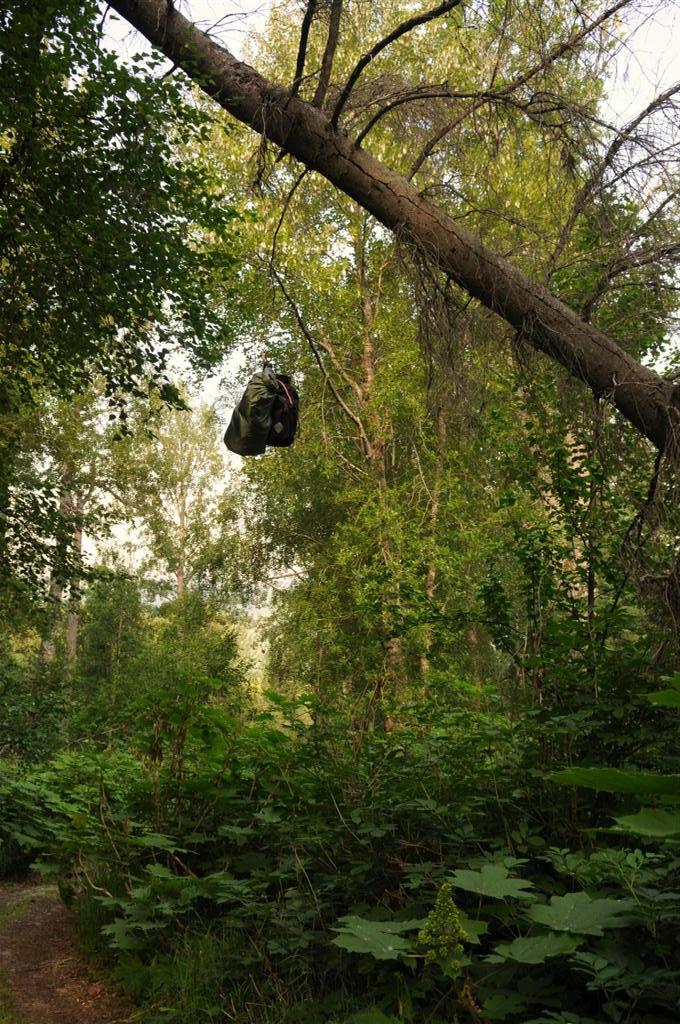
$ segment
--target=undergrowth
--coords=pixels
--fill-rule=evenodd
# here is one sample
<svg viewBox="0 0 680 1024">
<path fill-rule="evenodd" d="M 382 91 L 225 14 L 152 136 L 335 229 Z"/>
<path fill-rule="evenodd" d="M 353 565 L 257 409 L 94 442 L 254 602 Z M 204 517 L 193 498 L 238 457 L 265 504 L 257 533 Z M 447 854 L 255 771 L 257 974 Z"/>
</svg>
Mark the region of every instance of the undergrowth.
<svg viewBox="0 0 680 1024">
<path fill-rule="evenodd" d="M 624 765 L 562 770 L 549 778 L 540 768 L 543 731 L 539 719 L 512 725 L 486 694 L 455 706 L 432 703 L 402 711 L 393 732 L 355 732 L 340 711 L 271 694 L 267 709 L 238 718 L 204 702 L 189 687 L 172 701 L 160 701 L 164 715 L 142 723 L 131 751 L 61 754 L 46 766 L 18 773 L 8 765 L 0 789 L 4 846 L 60 878 L 62 894 L 78 911 L 82 946 L 105 960 L 143 1008 L 147 1024 L 237 1021 L 241 1024 L 358 1024 L 504 1022 L 508 1024 L 591 1024 L 596 1021 L 667 1024 L 677 1020 L 680 979 L 676 937 L 680 916 L 680 873 L 677 777 Z M 671 712 L 657 707 L 660 729 Z"/>
</svg>

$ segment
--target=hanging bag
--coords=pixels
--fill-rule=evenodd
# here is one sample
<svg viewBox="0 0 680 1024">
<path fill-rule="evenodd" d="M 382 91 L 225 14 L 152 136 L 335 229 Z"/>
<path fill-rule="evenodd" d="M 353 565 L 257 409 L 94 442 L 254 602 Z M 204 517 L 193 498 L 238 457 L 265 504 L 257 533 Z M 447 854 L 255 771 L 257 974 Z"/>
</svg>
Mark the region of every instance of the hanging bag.
<svg viewBox="0 0 680 1024">
<path fill-rule="evenodd" d="M 229 450 L 242 456 L 253 456 L 263 454 L 267 446 L 288 447 L 293 443 L 297 431 L 299 416 L 299 395 L 287 374 L 275 374 L 270 365 L 265 363 L 262 371 L 253 375 L 233 413 L 224 436 L 224 442 Z"/>
</svg>

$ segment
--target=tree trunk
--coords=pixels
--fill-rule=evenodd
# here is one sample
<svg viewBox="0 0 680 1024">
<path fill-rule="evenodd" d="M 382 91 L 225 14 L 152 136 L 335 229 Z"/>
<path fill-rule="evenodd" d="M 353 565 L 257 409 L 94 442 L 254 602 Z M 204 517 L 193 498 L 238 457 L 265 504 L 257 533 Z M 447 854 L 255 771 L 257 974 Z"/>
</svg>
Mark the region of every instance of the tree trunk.
<svg viewBox="0 0 680 1024">
<path fill-rule="evenodd" d="M 186 587 L 185 570 L 183 561 L 179 561 L 175 574 L 176 582 L 176 596 L 178 600 L 182 600 L 184 598 L 186 591 Z"/>
<path fill-rule="evenodd" d="M 78 590 L 73 588 L 69 598 L 66 631 L 66 660 L 70 672 L 74 670 L 77 654 L 80 619 L 79 611 L 80 605 L 80 596 Z M 79 562 L 82 557 L 83 540 L 82 519 L 82 502 L 79 496 L 74 494 L 72 498 L 75 517 L 73 536 L 73 546 L 74 550 Z"/>
<path fill-rule="evenodd" d="M 66 657 L 70 670 L 75 664 L 77 654 L 79 630 L 79 605 L 77 600 L 72 599 L 69 604 L 69 609 L 67 617 L 66 638 Z"/>
<path fill-rule="evenodd" d="M 186 556 L 187 534 L 186 522 L 187 518 L 187 498 L 185 488 L 180 484 L 178 496 L 178 523 L 177 546 L 175 575 L 176 581 L 176 596 L 179 601 L 184 598 L 186 590 Z"/>
<path fill-rule="evenodd" d="M 57 577 L 54 571 L 52 571 L 49 589 L 49 596 L 52 603 L 46 632 L 41 641 L 41 660 L 47 664 L 54 663 L 56 656 L 56 644 L 54 638 L 63 596 L 63 584 Z"/>
<path fill-rule="evenodd" d="M 165 0 L 112 0 L 111 6 L 192 77 L 232 115 L 283 148 L 355 200 L 402 239 L 416 247 L 462 287 L 518 330 L 527 341 L 562 364 L 572 375 L 588 384 L 597 395 L 608 397 L 625 417 L 660 449 L 670 441 L 679 417 L 675 386 L 635 360 L 611 338 L 582 320 L 576 313 L 489 248 L 448 215 L 421 197 L 413 185 L 365 152 L 342 131 L 334 129 L 325 113 L 289 94 L 288 90 L 270 82 L 209 38 Z"/>
<path fill-rule="evenodd" d="M 428 607 L 432 606 L 436 590 L 436 584 L 437 580 L 435 559 L 439 521 L 439 513 L 446 462 L 447 426 L 444 410 L 441 406 L 437 409 L 435 420 L 437 443 L 437 454 L 430 510 L 429 525 L 430 557 L 426 576 L 425 595 Z M 429 654 L 432 642 L 432 626 L 428 623 L 424 628 L 423 650 L 420 657 L 420 666 L 421 674 L 426 674 L 429 669 Z"/>
</svg>

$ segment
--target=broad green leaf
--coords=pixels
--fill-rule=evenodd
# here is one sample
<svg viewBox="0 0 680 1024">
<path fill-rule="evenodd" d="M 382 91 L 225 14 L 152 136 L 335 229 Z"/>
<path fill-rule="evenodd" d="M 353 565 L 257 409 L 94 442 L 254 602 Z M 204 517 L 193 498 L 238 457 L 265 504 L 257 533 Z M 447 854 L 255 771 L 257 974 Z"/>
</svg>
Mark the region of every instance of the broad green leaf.
<svg viewBox="0 0 680 1024">
<path fill-rule="evenodd" d="M 144 947 L 144 942 L 138 937 L 131 932 L 128 922 L 122 919 L 118 918 L 113 923 L 102 928 L 102 932 L 111 937 L 110 945 L 117 949 L 126 950 L 138 950 Z"/>
<path fill-rule="evenodd" d="M 374 1007 L 357 1012 L 347 1019 L 346 1024 L 399 1024 L 397 1018 L 385 1015 L 380 1009 Z"/>
<path fill-rule="evenodd" d="M 538 1017 L 534 1017 L 522 1023 L 525 1024 L 602 1024 L 601 1018 L 597 1020 L 591 1017 L 587 1017 L 569 1012 L 559 1012 L 545 1011 L 544 1015 Z"/>
<path fill-rule="evenodd" d="M 635 814 L 617 817 L 616 821 L 623 830 L 639 835 L 653 837 L 661 839 L 680 836 L 680 811 L 671 811 L 654 808 L 644 808 Z"/>
<path fill-rule="evenodd" d="M 479 945 L 479 936 L 488 933 L 488 923 L 472 919 L 460 911 L 459 914 L 462 927 L 469 937 L 469 943 Z"/>
<path fill-rule="evenodd" d="M 533 905 L 527 912 L 530 918 L 555 930 L 590 935 L 602 935 L 605 928 L 622 927 L 627 921 L 620 916 L 631 908 L 631 901 L 606 898 L 592 899 L 585 891 L 553 897 L 548 905 Z"/>
<path fill-rule="evenodd" d="M 515 939 L 513 942 L 500 944 L 496 947 L 494 955 L 488 959 L 493 962 L 508 959 L 523 963 L 532 964 L 542 963 L 550 957 L 572 953 L 577 949 L 582 939 L 562 934 L 548 933 L 532 937 Z"/>
<path fill-rule="evenodd" d="M 528 1005 L 525 998 L 518 993 L 510 991 L 494 992 L 494 993 L 482 1000 L 482 1008 L 485 1019 L 492 1020 L 505 1021 L 510 1014 L 517 1014 L 526 1010 Z"/>
<path fill-rule="evenodd" d="M 425 925 L 427 918 L 415 918 L 400 920 L 382 920 L 378 921 L 362 918 L 355 915 L 347 915 L 337 919 L 343 929 L 354 927 L 357 923 L 362 924 L 376 925 L 382 932 L 393 934 L 401 934 L 405 932 L 419 930 Z"/>
<path fill-rule="evenodd" d="M 534 887 L 532 883 L 527 880 L 509 877 L 507 868 L 503 864 L 492 863 L 484 865 L 479 871 L 465 869 L 455 872 L 451 880 L 457 888 L 498 899 L 516 898 L 521 899 L 534 899 L 533 894 L 524 890 Z"/>
<path fill-rule="evenodd" d="M 338 935 L 332 940 L 335 945 L 350 952 L 367 953 L 378 959 L 385 960 L 398 959 L 412 954 L 414 946 L 412 941 L 401 937 L 400 933 L 420 928 L 425 922 L 421 920 L 401 921 L 373 921 L 350 915 L 339 919 Z"/>
<path fill-rule="evenodd" d="M 146 867 L 147 873 L 157 878 L 168 879 L 177 879 L 177 876 L 164 865 L 160 864 L 151 864 Z"/>
<path fill-rule="evenodd" d="M 665 795 L 680 796 L 680 775 L 661 775 L 650 772 L 639 772 L 610 768 L 581 768 L 577 767 L 553 773 L 547 776 L 551 781 L 563 784 L 583 786 L 599 791 L 648 795 Z"/>
<path fill-rule="evenodd" d="M 150 833 L 139 837 L 132 838 L 130 842 L 135 845 L 171 852 L 187 852 L 184 848 L 177 845 L 173 839 L 168 836 L 157 833 Z"/>
<path fill-rule="evenodd" d="M 647 699 L 654 705 L 675 708 L 680 708 L 680 691 L 668 689 L 669 690 L 658 691 L 647 695 Z"/>
<path fill-rule="evenodd" d="M 670 688 L 663 690 L 648 694 L 647 699 L 653 704 L 660 706 L 675 708 L 680 708 L 680 673 L 664 680 L 670 684 Z"/>
</svg>

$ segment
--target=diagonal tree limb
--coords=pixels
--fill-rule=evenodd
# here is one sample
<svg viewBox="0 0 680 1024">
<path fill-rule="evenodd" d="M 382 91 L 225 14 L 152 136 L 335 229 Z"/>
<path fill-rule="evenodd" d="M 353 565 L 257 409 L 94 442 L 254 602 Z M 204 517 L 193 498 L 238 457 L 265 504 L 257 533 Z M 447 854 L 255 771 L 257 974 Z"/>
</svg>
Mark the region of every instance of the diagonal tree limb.
<svg viewBox="0 0 680 1024">
<path fill-rule="evenodd" d="M 175 9 L 168 14 L 164 0 L 113 0 L 112 6 L 200 84 L 201 88 L 241 121 L 285 148 L 306 166 L 319 172 L 468 292 L 511 324 L 527 342 L 562 364 L 575 377 L 586 383 L 597 395 L 606 396 L 639 431 L 662 450 L 674 439 L 679 412 L 675 386 L 635 359 L 613 339 L 586 322 L 539 283 L 533 281 L 442 210 L 420 196 L 412 184 L 364 151 L 342 132 L 334 129 L 325 113 L 289 95 L 289 91 L 265 79 L 195 27 Z"/>
<path fill-rule="evenodd" d="M 319 345 L 329 357 L 335 369 L 345 382 L 355 393 L 360 403 L 363 403 L 364 397 L 362 389 L 355 379 L 351 376 L 343 366 L 328 338 L 317 334 L 317 341 Z"/>
</svg>

